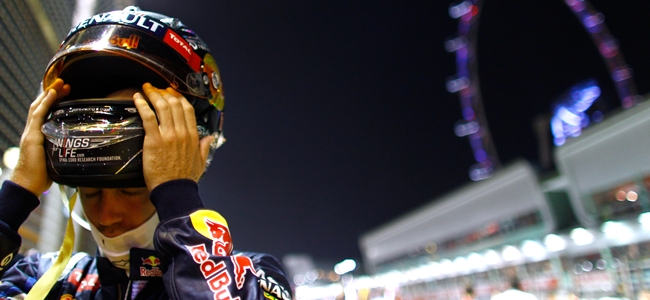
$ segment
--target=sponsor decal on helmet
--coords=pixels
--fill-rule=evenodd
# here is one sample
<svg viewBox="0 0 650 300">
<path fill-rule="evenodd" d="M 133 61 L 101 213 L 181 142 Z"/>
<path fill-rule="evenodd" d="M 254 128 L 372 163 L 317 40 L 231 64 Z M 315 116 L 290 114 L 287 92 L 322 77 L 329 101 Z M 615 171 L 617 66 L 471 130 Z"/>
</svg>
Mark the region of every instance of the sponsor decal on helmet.
<svg viewBox="0 0 650 300">
<path fill-rule="evenodd" d="M 278 283 L 274 278 L 270 276 L 266 276 L 265 271 L 260 269 L 257 273 L 258 280 L 261 288 L 267 293 L 275 297 L 275 299 L 292 300 L 291 293 Z M 269 299 L 273 299 L 268 297 L 267 297 Z"/>
<path fill-rule="evenodd" d="M 200 50 L 207 52 L 211 52 L 210 51 L 206 44 L 201 40 L 197 37 L 187 36 L 185 38 L 186 40 L 189 44 L 195 51 Z M 192 31 L 191 34 L 195 34 Z M 184 30 L 182 31 L 186 31 L 188 30 Z"/>
<path fill-rule="evenodd" d="M 131 34 L 128 38 L 124 38 L 119 36 L 120 35 L 113 35 L 109 40 L 110 43 L 116 46 L 123 47 L 129 49 L 137 49 L 141 37 L 135 34 Z"/>
<path fill-rule="evenodd" d="M 205 237 L 213 241 L 212 254 L 223 256 L 229 256 L 233 248 L 231 235 L 230 234 L 226 220 L 218 213 L 210 210 L 200 210 L 191 214 L 190 218 L 193 226 L 196 231 Z"/>
<path fill-rule="evenodd" d="M 88 18 L 82 21 L 69 32 L 68 36 L 74 33 L 89 26 L 105 23 L 115 23 L 124 24 L 140 28 L 151 32 L 160 37 L 161 37 L 165 34 L 166 26 L 158 22 L 139 13 L 135 13 L 123 11 L 112 11 L 114 12 L 101 13 Z"/>
<path fill-rule="evenodd" d="M 77 152 L 80 150 L 84 150 L 98 148 L 105 146 L 113 140 L 120 138 L 120 136 L 92 136 L 94 137 L 74 138 L 48 138 L 48 141 L 52 143 L 51 150 L 51 156 L 58 158 L 58 162 L 101 162 L 118 161 L 122 159 L 120 155 L 95 157 L 88 157 L 83 153 Z"/>
<path fill-rule="evenodd" d="M 208 85 L 211 93 L 211 97 L 209 100 L 210 104 L 217 108 L 220 111 L 222 111 L 224 107 L 224 100 L 222 91 L 221 86 L 221 81 L 218 68 L 216 62 L 212 56 L 208 52 L 204 57 L 204 72 L 210 75 L 211 82 L 212 83 Z"/>
<path fill-rule="evenodd" d="M 139 272 L 141 277 L 162 277 L 162 271 L 159 267 L 161 264 L 161 260 L 157 257 L 152 255 L 143 259 L 141 256 L 142 264 L 139 268 Z"/>
<path fill-rule="evenodd" d="M 193 70 L 197 72 L 200 70 L 201 59 L 197 55 L 187 41 L 172 30 L 168 29 L 163 39 L 163 41 L 169 45 L 177 52 L 183 56 Z"/>
<path fill-rule="evenodd" d="M 185 246 L 190 253 L 195 263 L 199 265 L 199 269 L 206 281 L 209 288 L 214 294 L 214 299 L 233 299 L 228 288 L 232 282 L 232 279 L 227 271 L 226 265 L 223 260 L 216 264 L 211 258 L 204 244 L 201 244 L 193 246 Z"/>
</svg>

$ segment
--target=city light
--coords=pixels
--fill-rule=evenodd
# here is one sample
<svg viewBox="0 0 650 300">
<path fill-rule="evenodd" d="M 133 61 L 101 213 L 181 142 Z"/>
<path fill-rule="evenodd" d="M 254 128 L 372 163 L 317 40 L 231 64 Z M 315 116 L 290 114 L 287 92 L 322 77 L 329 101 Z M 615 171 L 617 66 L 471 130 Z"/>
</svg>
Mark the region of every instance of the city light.
<svg viewBox="0 0 650 300">
<path fill-rule="evenodd" d="M 447 259 L 443 259 L 440 261 L 440 265 L 441 273 L 444 274 L 449 274 L 453 272 L 453 264 L 451 260 Z"/>
<path fill-rule="evenodd" d="M 529 240 L 527 240 L 522 243 L 521 249 L 524 255 L 525 256 L 532 259 L 536 260 L 540 260 L 545 258 L 547 253 L 543 246 L 539 243 L 540 242 Z"/>
<path fill-rule="evenodd" d="M 11 147 L 6 150 L 5 151 L 3 155 L 3 163 L 6 167 L 10 169 L 14 169 L 18 161 L 20 150 L 18 147 Z"/>
<path fill-rule="evenodd" d="M 470 253 L 467 258 L 467 262 L 469 266 L 476 269 L 481 270 L 485 268 L 485 261 L 483 257 L 480 254 L 476 253 Z"/>
<path fill-rule="evenodd" d="M 513 246 L 509 245 L 505 246 L 502 252 L 502 255 L 504 260 L 509 262 L 518 260 L 522 258 L 522 254 L 519 249 Z"/>
<path fill-rule="evenodd" d="M 456 272 L 461 273 L 467 273 L 469 270 L 469 266 L 466 258 L 461 256 L 462 257 L 457 257 L 453 262 L 453 267 Z"/>
<path fill-rule="evenodd" d="M 550 234 L 545 237 L 544 243 L 547 249 L 552 252 L 560 251 L 565 249 L 566 247 L 566 241 L 561 237 L 555 234 Z"/>
<path fill-rule="evenodd" d="M 501 263 L 503 261 L 502 260 L 499 254 L 494 250 L 491 250 L 491 249 L 487 251 L 486 252 L 484 255 L 485 260 L 488 265 L 496 265 Z"/>
<path fill-rule="evenodd" d="M 638 221 L 641 225 L 642 228 L 647 231 L 650 231 L 650 213 L 646 212 L 647 213 L 643 213 L 638 216 Z"/>
<path fill-rule="evenodd" d="M 296 299 L 307 300 L 313 300 L 327 298 L 334 298 L 342 294 L 343 290 L 342 285 L 338 283 L 334 283 L 326 286 L 314 287 L 304 286 L 300 286 L 296 287 L 295 293 Z"/>
<path fill-rule="evenodd" d="M 631 228 L 623 223 L 611 221 L 608 221 L 602 224 L 602 231 L 608 239 L 623 240 L 629 240 L 633 238 L 634 234 Z"/>
<path fill-rule="evenodd" d="M 592 80 L 581 83 L 575 85 L 556 102 L 554 109 L 554 114 L 551 120 L 551 131 L 554 137 L 554 144 L 558 146 L 565 144 L 567 138 L 571 138 L 579 136 L 582 132 L 583 128 L 587 127 L 590 121 L 589 116 L 585 113 L 592 105 L 594 101 L 600 97 L 601 91 L 595 80 Z"/>
<path fill-rule="evenodd" d="M 576 228 L 571 231 L 570 236 L 570 237 L 576 245 L 586 245 L 590 244 L 594 241 L 594 237 L 592 233 L 591 233 L 587 230 L 583 228 Z"/>
<path fill-rule="evenodd" d="M 347 259 L 335 265 L 334 270 L 336 274 L 341 275 L 348 273 L 356 269 L 356 262 L 351 259 Z"/>
</svg>

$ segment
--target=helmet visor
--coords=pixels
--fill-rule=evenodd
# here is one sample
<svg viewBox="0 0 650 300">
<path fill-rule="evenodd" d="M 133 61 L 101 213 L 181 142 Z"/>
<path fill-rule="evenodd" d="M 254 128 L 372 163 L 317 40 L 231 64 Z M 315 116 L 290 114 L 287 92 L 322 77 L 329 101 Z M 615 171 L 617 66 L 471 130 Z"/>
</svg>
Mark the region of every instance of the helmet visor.
<svg viewBox="0 0 650 300">
<path fill-rule="evenodd" d="M 75 186 L 86 186 L 109 187 L 103 185 L 134 186 L 143 186 L 142 176 L 141 155 L 144 136 L 144 131 L 141 120 L 132 100 L 85 99 L 81 100 L 66 101 L 53 108 L 52 112 L 41 128 L 45 138 L 46 158 L 48 165 L 48 172 L 55 182 Z"/>
<path fill-rule="evenodd" d="M 73 64 L 89 57 L 98 56 L 119 56 L 133 61 L 150 69 L 162 78 L 173 88 L 182 93 L 205 99 L 209 92 L 207 76 L 200 72 L 201 60 L 191 49 L 187 49 L 191 55 L 182 55 L 157 37 L 132 27 L 118 24 L 100 26 L 92 26 L 80 31 L 62 44 L 60 50 L 52 59 L 48 65 L 43 82 L 44 87 L 50 86 L 57 78 L 61 78 L 66 69 Z M 88 70 L 88 75 L 92 76 L 92 72 L 102 72 L 102 70 Z M 126 69 L 118 71 L 128 74 L 130 70 Z"/>
</svg>

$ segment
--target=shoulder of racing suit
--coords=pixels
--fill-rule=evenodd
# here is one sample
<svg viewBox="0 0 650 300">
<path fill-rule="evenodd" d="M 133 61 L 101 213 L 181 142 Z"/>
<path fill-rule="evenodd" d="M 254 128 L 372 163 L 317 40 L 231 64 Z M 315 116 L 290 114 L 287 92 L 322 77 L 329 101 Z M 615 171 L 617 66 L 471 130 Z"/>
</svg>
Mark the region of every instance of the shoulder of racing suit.
<svg viewBox="0 0 650 300">
<path fill-rule="evenodd" d="M 152 191 L 151 198 L 157 210 L 161 221 L 154 237 L 156 251 L 145 257 L 131 257 L 131 274 L 135 274 L 134 267 L 140 268 L 139 279 L 147 282 L 139 292 L 138 299 L 255 299 L 292 300 L 291 287 L 280 264 L 273 256 L 259 253 L 233 251 L 232 239 L 225 219 L 215 211 L 205 209 L 199 197 L 196 183 L 189 180 L 176 180 L 161 185 Z M 47 299 L 124 299 L 132 285 L 123 270 L 116 268 L 106 259 L 80 255 L 68 267 L 50 293 Z M 3 275 L 0 284 L 0 299 L 20 298 L 52 264 L 56 257 L 54 253 L 30 255 L 19 261 Z M 15 255 L 21 242 L 16 228 L 0 218 L 0 245 L 12 245 L 9 254 Z M 0 191 L 0 204 L 8 202 L 7 196 L 16 200 L 16 193 L 2 195 L 9 190 L 23 189 L 10 183 L 11 188 L 5 189 L 6 183 Z M 20 197 L 30 197 L 24 194 Z"/>
<path fill-rule="evenodd" d="M 272 256 L 265 254 L 241 253 L 233 252 L 233 242 L 226 219 L 215 211 L 205 209 L 198 194 L 198 185 L 190 180 L 174 180 L 160 185 L 152 191 L 150 197 L 158 212 L 160 220 L 154 239 L 155 248 L 169 261 L 168 267 L 175 271 L 162 276 L 171 298 L 182 298 L 188 294 L 195 294 L 196 299 L 267 299 L 292 300 L 291 287 L 279 262 Z M 181 279 L 173 277 L 181 275 L 203 283 L 193 285 L 179 285 L 173 283 Z"/>
</svg>

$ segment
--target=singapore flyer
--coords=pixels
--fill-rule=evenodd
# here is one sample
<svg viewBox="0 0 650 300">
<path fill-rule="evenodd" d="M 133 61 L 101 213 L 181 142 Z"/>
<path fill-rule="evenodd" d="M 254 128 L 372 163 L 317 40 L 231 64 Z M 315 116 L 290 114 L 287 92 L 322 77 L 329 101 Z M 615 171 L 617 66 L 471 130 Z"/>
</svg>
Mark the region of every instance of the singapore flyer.
<svg viewBox="0 0 650 300">
<path fill-rule="evenodd" d="M 469 175 L 472 180 L 477 181 L 489 178 L 493 172 L 501 166 L 497 150 L 490 132 L 482 100 L 478 74 L 477 41 L 478 27 L 484 0 L 466 0 L 449 5 L 449 16 L 458 20 L 458 30 L 457 35 L 445 41 L 445 49 L 449 52 L 455 53 L 457 72 L 448 78 L 446 86 L 448 92 L 458 94 L 462 111 L 462 119 L 455 124 L 455 132 L 458 137 L 468 137 L 476 163 L 470 167 Z M 622 108 L 629 108 L 638 103 L 640 98 L 634 83 L 632 69 L 627 65 L 616 39 L 610 32 L 605 23 L 603 13 L 599 12 L 586 0 L 565 0 L 565 4 L 584 27 L 585 33 L 589 35 L 608 70 Z M 583 113 L 601 92 L 593 82 L 581 82 L 571 90 L 583 97 L 558 101 L 555 110 L 556 117 L 551 122 L 555 145 L 560 146 L 570 137 L 579 135 L 581 127 L 584 127 L 587 116 Z"/>
</svg>

